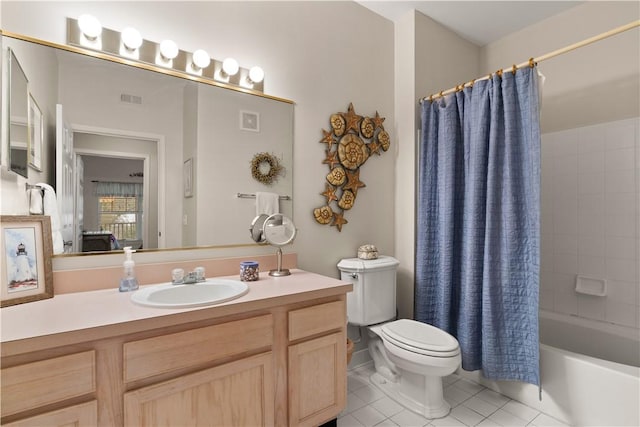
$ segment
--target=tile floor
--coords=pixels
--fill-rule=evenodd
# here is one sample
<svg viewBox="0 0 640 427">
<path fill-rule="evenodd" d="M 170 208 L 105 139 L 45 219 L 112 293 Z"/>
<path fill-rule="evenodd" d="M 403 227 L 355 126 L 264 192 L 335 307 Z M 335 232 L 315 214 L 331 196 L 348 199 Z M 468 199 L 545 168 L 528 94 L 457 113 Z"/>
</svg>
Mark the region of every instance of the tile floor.
<svg viewBox="0 0 640 427">
<path fill-rule="evenodd" d="M 369 382 L 369 377 L 373 371 L 373 364 L 368 364 L 349 371 L 348 376 L 348 389 L 347 406 L 336 422 L 339 427 L 355 427 L 366 426 L 389 427 L 399 426 L 403 427 L 426 426 L 430 427 L 451 426 L 530 426 L 534 427 L 567 426 L 561 422 L 545 414 L 475 383 L 461 378 L 455 374 L 443 379 L 445 399 L 453 406 L 450 414 L 446 417 L 438 419 L 427 419 L 402 407 Z"/>
</svg>

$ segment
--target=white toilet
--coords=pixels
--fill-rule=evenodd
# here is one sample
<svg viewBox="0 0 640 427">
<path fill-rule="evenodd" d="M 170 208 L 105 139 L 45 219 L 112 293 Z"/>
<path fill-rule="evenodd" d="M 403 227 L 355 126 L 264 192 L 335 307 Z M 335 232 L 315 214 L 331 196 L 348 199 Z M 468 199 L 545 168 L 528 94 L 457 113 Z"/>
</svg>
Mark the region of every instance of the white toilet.
<svg viewBox="0 0 640 427">
<path fill-rule="evenodd" d="M 450 406 L 443 398 L 442 377 L 449 375 L 456 371 L 461 361 L 460 350 L 457 340 L 448 333 L 430 325 L 407 319 L 390 321 L 396 317 L 396 270 L 399 262 L 392 257 L 382 256 L 374 260 L 365 260 L 357 258 L 342 259 L 337 266 L 341 272 L 341 279 L 353 283 L 353 292 L 347 294 L 347 311 L 349 324 L 369 327 L 369 351 L 374 362 L 376 372 L 371 377 L 371 381 L 390 397 L 405 407 L 428 418 L 438 418 L 446 416 L 450 410 Z"/>
</svg>

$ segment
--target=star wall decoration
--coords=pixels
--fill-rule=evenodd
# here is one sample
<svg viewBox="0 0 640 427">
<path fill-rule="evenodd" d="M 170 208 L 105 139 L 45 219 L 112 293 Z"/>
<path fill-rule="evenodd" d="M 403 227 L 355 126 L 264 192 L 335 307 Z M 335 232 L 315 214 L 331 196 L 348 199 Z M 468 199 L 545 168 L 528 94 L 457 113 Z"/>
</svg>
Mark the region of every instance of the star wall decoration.
<svg viewBox="0 0 640 427">
<path fill-rule="evenodd" d="M 385 130 L 383 124 L 385 120 L 376 110 L 374 117 L 361 116 L 357 114 L 352 103 L 349 103 L 347 112 L 343 112 L 331 114 L 329 119 L 330 131 L 322 130 L 323 136 L 320 142 L 328 144 L 322 164 L 328 164 L 329 172 L 325 177 L 325 191 L 320 193 L 324 198 L 325 204 L 313 210 L 314 218 L 318 224 L 335 226 L 340 233 L 344 225 L 349 223 L 344 216 L 346 212 L 352 209 L 356 201 L 359 190 L 365 188 L 366 184 L 360 180 L 361 169 L 372 154 L 381 155 L 381 150 L 386 153 L 390 144 L 390 136 Z M 331 206 L 332 202 L 338 206 L 334 210 Z"/>
</svg>

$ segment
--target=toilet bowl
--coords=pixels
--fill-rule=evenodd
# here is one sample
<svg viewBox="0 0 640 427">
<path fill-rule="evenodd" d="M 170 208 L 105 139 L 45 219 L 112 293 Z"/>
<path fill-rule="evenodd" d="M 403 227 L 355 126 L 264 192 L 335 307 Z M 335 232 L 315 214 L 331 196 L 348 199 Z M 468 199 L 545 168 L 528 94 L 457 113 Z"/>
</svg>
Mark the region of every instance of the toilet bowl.
<svg viewBox="0 0 640 427">
<path fill-rule="evenodd" d="M 378 386 L 387 395 L 405 407 L 428 418 L 438 418 L 446 416 L 450 411 L 450 406 L 444 399 L 443 394 L 442 377 L 449 375 L 456 371 L 461 361 L 459 345 L 456 339 L 444 331 L 429 325 L 407 319 L 402 319 L 369 327 L 369 350 L 374 362 L 376 372 L 371 377 L 371 382 Z"/>
<path fill-rule="evenodd" d="M 446 416 L 450 410 L 450 406 L 443 398 L 442 377 L 454 373 L 461 362 L 460 350 L 457 340 L 446 332 L 430 325 L 407 319 L 390 321 L 396 317 L 396 270 L 399 263 L 395 258 L 382 256 L 377 259 L 369 260 L 350 258 L 341 260 L 338 265 L 342 280 L 351 282 L 354 290 L 347 295 L 347 312 L 350 325 L 369 327 L 369 352 L 374 362 L 376 372 L 371 377 L 371 382 L 379 387 L 383 392 L 403 406 L 428 418 L 438 418 Z"/>
</svg>

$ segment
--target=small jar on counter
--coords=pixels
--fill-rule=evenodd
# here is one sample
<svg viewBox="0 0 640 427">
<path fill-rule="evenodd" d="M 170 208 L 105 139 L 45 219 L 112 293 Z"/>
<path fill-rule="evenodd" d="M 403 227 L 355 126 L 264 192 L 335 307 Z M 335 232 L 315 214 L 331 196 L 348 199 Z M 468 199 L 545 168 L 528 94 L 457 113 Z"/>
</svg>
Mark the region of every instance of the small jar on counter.
<svg viewBox="0 0 640 427">
<path fill-rule="evenodd" d="M 240 281 L 257 281 L 259 278 L 259 266 L 258 262 L 254 261 L 245 261 L 240 263 Z"/>
</svg>

